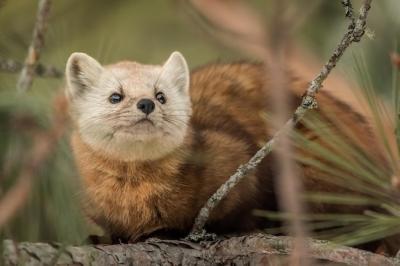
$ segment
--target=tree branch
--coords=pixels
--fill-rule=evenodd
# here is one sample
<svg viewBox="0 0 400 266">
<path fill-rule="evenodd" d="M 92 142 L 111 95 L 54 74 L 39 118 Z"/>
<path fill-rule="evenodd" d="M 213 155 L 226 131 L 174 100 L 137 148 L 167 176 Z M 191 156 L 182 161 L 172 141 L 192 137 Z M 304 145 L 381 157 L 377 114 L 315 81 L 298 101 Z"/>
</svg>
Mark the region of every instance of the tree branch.
<svg viewBox="0 0 400 266">
<path fill-rule="evenodd" d="M 118 264 L 131 265 L 159 265 L 163 264 L 178 265 L 212 265 L 216 264 L 245 265 L 281 265 L 277 262 L 287 262 L 288 255 L 292 253 L 294 243 L 292 237 L 279 237 L 263 234 L 254 234 L 243 236 L 239 236 L 195 244 L 191 242 L 176 240 L 170 240 L 150 239 L 145 242 L 133 244 L 82 246 L 61 246 L 56 244 L 36 243 L 21 243 L 17 244 L 10 240 L 4 241 L 4 261 L 6 265 L 17 265 L 22 262 L 28 265 L 114 265 Z M 307 244 L 310 251 L 309 256 L 314 259 L 321 260 L 342 265 L 375 265 L 386 266 L 399 265 L 400 260 L 383 256 L 357 249 L 333 244 L 327 241 L 307 239 Z"/>
<path fill-rule="evenodd" d="M 21 91 L 27 91 L 31 87 L 33 80 L 35 72 L 36 67 L 38 63 L 40 56 L 41 49 L 43 48 L 44 42 L 44 36 L 46 32 L 47 28 L 47 23 L 50 11 L 51 4 L 51 0 L 39 0 L 39 2 L 36 21 L 33 33 L 33 39 L 28 51 L 28 54 L 25 60 L 25 64 L 22 70 L 19 78 L 17 84 L 17 88 Z"/>
<path fill-rule="evenodd" d="M 46 66 L 42 64 L 39 63 L 35 65 L 34 72 L 35 76 L 38 76 L 44 78 L 62 78 L 64 74 L 61 70 L 53 66 Z M 23 67 L 22 63 L 12 59 L 6 59 L 0 58 L 0 71 L 3 72 L 12 73 L 16 73 L 21 71 Z"/>
<path fill-rule="evenodd" d="M 263 159 L 266 156 L 271 152 L 277 139 L 283 134 L 294 128 L 294 127 L 303 117 L 308 110 L 313 109 L 317 107 L 315 97 L 323 83 L 330 73 L 335 67 L 346 50 L 353 42 L 358 42 L 365 33 L 367 16 L 370 8 L 372 0 L 364 0 L 360 12 L 358 19 L 356 20 L 355 27 L 348 27 L 348 29 L 327 63 L 323 67 L 315 79 L 311 81 L 306 93 L 303 97 L 302 102 L 293 115 L 280 130 L 277 131 L 271 140 L 270 140 L 245 164 L 240 166 L 237 170 L 209 199 L 199 213 L 195 220 L 195 222 L 191 232 L 188 237 L 190 240 L 197 241 L 203 238 L 205 234 L 204 227 L 209 217 L 210 213 L 238 182 L 242 179 L 249 173 L 254 170 Z"/>
</svg>

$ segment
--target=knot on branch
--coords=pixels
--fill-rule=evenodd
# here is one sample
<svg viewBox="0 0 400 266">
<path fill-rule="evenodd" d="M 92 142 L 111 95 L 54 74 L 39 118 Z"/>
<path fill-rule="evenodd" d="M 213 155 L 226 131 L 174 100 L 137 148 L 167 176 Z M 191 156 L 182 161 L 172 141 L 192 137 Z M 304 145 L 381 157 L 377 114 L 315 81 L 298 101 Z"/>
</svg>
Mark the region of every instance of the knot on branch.
<svg viewBox="0 0 400 266">
<path fill-rule="evenodd" d="M 184 240 L 193 242 L 198 243 L 202 241 L 214 241 L 217 239 L 217 235 L 213 233 L 209 233 L 204 229 L 200 230 L 202 231 L 198 231 L 190 233 Z"/>
<path fill-rule="evenodd" d="M 308 109 L 309 110 L 318 108 L 318 104 L 316 100 L 315 96 L 305 94 L 307 95 L 303 96 L 303 97 L 301 105 L 304 109 Z"/>
<path fill-rule="evenodd" d="M 355 42 L 360 42 L 362 37 L 365 33 L 365 22 L 363 28 L 363 29 L 358 30 L 354 30 L 353 33 L 353 37 L 352 41 Z"/>
</svg>

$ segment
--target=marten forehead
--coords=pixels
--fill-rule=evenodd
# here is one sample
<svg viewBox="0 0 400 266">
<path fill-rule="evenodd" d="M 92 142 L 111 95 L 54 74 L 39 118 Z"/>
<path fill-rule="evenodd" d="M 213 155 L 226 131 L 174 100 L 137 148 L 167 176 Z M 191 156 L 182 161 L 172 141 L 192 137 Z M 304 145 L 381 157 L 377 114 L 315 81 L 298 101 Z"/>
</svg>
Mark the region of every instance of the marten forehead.
<svg viewBox="0 0 400 266">
<path fill-rule="evenodd" d="M 133 62 L 122 62 L 108 67 L 107 68 L 115 79 L 117 79 L 119 83 L 127 87 L 134 87 L 139 85 L 146 87 L 153 87 L 159 76 L 161 72 L 162 68 L 161 66 L 151 65 L 144 65 Z"/>
</svg>

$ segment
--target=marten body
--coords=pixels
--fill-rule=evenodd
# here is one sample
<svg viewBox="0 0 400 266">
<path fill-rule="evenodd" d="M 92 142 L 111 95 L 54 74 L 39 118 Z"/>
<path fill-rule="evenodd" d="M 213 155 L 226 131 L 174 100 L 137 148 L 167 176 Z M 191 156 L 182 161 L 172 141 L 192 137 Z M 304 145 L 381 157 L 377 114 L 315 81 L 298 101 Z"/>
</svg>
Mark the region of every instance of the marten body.
<svg viewBox="0 0 400 266">
<path fill-rule="evenodd" d="M 105 82 L 119 87 L 123 100 L 110 106 L 121 105 L 120 109 L 112 109 L 104 121 L 100 120 L 96 123 L 107 123 L 111 119 L 118 119 L 131 108 L 138 112 L 131 115 L 135 118 L 143 112 L 137 103 L 141 98 L 152 99 L 156 104 L 151 112 L 143 117 L 156 117 L 158 108 L 160 115 L 184 132 L 175 134 L 179 140 L 170 147 L 164 143 L 171 139 L 158 135 L 148 141 L 147 136 L 137 135 L 119 136 L 114 132 L 108 134 L 104 128 L 104 136 L 119 138 L 140 138 L 138 142 L 125 144 L 123 157 L 119 157 L 113 146 L 124 142 L 117 139 L 111 144 L 98 145 L 89 140 L 92 134 L 98 139 L 99 124 L 94 125 L 95 130 L 89 130 L 84 126 L 92 118 L 79 119 L 87 112 L 95 110 L 84 106 L 85 101 L 90 101 L 94 96 L 85 96 L 85 90 L 90 90 L 90 86 L 99 89 L 102 85 L 94 83 L 107 78 L 103 76 L 94 79 L 92 68 L 99 68 L 95 61 L 80 54 L 71 57 L 67 66 L 67 78 L 69 82 L 69 96 L 76 128 L 72 138 L 73 152 L 83 180 L 85 209 L 88 216 L 113 236 L 133 241 L 161 230 L 174 230 L 184 233 L 189 231 L 197 214 L 206 201 L 235 171 L 239 165 L 246 163 L 257 150 L 271 137 L 272 133 L 264 114 L 270 111 L 271 107 L 266 72 L 261 64 L 242 63 L 209 65 L 190 73 L 190 90 L 186 64 L 181 56 L 175 53 L 157 72 L 147 76 L 140 71 L 148 71 L 135 63 L 125 62 L 110 66 L 100 71 L 109 71 L 118 82 Z M 273 152 L 264 159 L 256 171 L 250 174 L 236 186 L 212 213 L 207 225 L 208 229 L 218 233 L 251 231 L 262 228 L 266 220 L 251 215 L 254 209 L 276 210 L 274 178 L 278 176 Z M 359 136 L 360 142 L 372 147 L 374 141 L 368 124 L 362 116 L 343 103 L 321 90 L 318 99 L 321 117 L 329 117 L 328 113 L 347 124 L 353 124 L 353 133 Z M 318 181 L 319 171 L 300 164 L 298 168 L 307 190 L 339 192 L 339 188 Z M 164 81 L 166 104 L 156 102 L 159 96 L 157 90 L 162 90 L 163 81 L 158 85 L 151 85 L 159 80 L 171 78 L 187 88 L 179 88 L 186 96 L 172 94 Z M 336 211 L 335 206 L 313 204 L 310 208 L 315 211 Z M 157 129 L 157 122 L 137 128 L 147 133 Z M 291 112 L 302 100 L 292 93 Z M 291 78 L 290 86 L 307 86 L 305 82 Z M 304 135 L 317 138 L 300 124 L 299 129 Z M 186 97 L 168 106 L 171 97 Z M 132 81 L 138 75 L 152 82 L 146 83 L 143 79 Z M 104 105 L 108 104 L 106 95 L 111 95 L 111 91 L 103 95 Z M 168 69 L 172 66 L 180 69 L 174 74 Z M 109 127 L 119 131 L 122 126 L 113 125 Z M 180 112 L 167 114 L 166 108 Z M 136 150 L 141 154 L 142 158 L 133 154 Z M 147 147 L 154 142 L 155 149 Z M 157 147 L 163 152 L 157 155 Z M 186 106 L 178 106 L 183 101 Z M 135 131 L 135 126 L 128 129 Z"/>
</svg>

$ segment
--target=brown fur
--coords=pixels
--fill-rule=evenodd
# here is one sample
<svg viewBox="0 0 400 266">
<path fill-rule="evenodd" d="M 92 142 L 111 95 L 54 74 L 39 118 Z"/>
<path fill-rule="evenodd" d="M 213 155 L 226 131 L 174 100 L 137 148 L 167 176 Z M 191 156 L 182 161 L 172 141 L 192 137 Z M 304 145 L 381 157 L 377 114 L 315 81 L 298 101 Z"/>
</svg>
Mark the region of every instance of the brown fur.
<svg viewBox="0 0 400 266">
<path fill-rule="evenodd" d="M 83 142 L 78 132 L 73 133 L 72 144 L 76 160 L 84 181 L 86 210 L 89 216 L 113 235 L 128 238 L 133 241 L 162 229 L 186 232 L 190 229 L 197 214 L 206 201 L 235 171 L 239 165 L 247 162 L 250 158 L 271 135 L 267 122 L 262 115 L 270 109 L 268 83 L 263 66 L 256 64 L 244 63 L 211 65 L 198 69 L 191 74 L 191 96 L 193 107 L 190 130 L 187 135 L 184 144 L 174 152 L 159 160 L 140 162 L 122 162 L 112 160 L 93 150 Z M 265 159 L 256 172 L 246 177 L 212 213 L 207 228 L 215 232 L 250 231 L 262 226 L 262 220 L 251 215 L 251 211 L 257 208 L 276 209 L 273 180 L 276 175 L 273 153 Z M 374 141 L 368 123 L 348 106 L 321 90 L 318 99 L 320 108 L 319 113 L 335 128 L 340 129 L 338 121 L 350 125 L 353 132 L 358 138 L 358 143 L 371 153 L 378 153 L 372 149 Z M 306 189 L 338 192 L 339 188 L 318 181 L 319 172 L 315 169 L 299 165 Z M 290 84 L 298 90 L 299 85 L 306 89 L 306 83 L 293 78 Z M 336 210 L 335 206 L 313 205 L 313 210 Z M 301 99 L 291 93 L 292 112 Z M 299 128 L 306 136 L 320 140 L 300 124 Z"/>
</svg>

